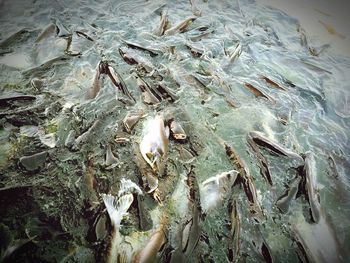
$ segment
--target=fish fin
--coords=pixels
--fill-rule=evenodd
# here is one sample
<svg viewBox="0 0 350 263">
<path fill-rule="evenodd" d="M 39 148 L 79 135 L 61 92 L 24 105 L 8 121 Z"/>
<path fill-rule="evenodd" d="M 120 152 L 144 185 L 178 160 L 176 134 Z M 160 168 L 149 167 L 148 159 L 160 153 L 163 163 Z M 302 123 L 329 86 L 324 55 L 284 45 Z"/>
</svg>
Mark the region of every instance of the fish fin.
<svg viewBox="0 0 350 263">
<path fill-rule="evenodd" d="M 113 226 L 116 228 L 119 227 L 121 221 L 123 217 L 123 216 L 127 215 L 127 211 L 131 205 L 133 201 L 133 195 L 131 194 L 126 194 L 118 198 L 109 194 L 101 194 L 108 213 Z"/>
<path fill-rule="evenodd" d="M 142 195 L 142 191 L 139 186 L 135 183 L 128 179 L 122 178 L 121 181 L 121 185 L 120 189 L 118 193 L 118 196 L 120 196 L 126 193 L 135 193 L 141 195 Z"/>
</svg>

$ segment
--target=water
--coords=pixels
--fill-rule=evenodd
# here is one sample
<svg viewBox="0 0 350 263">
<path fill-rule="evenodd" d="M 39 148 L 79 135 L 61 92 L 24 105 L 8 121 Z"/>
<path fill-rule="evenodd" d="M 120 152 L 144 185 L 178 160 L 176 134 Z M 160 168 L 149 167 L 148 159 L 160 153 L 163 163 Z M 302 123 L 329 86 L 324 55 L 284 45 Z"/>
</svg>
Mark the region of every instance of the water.
<svg viewBox="0 0 350 263">
<path fill-rule="evenodd" d="M 135 1 L 99 2 L 49 1 L 24 2 L 20 1 L 1 1 L 0 81 L 1 85 L 1 145 L 0 156 L 1 178 L 1 231 L 12 238 L 1 242 L 3 249 L 16 245 L 16 239 L 27 241 L 7 257 L 7 261 L 50 262 L 101 262 L 107 257 L 112 230 L 100 193 L 117 194 L 122 176 L 144 186 L 135 160 L 145 124 L 156 112 L 177 117 L 190 139 L 184 143 L 170 141 L 166 172 L 159 180 L 160 204 L 148 193 L 130 208 L 128 217 L 122 221 L 123 246 L 135 255 L 145 245 L 165 214 L 169 217 L 166 233 L 167 241 L 158 254 L 159 261 L 182 259 L 222 262 L 235 259 L 249 262 L 264 261 L 260 244 L 266 244 L 274 260 L 278 262 L 298 261 L 301 245 L 310 259 L 328 262 L 347 260 L 346 244 L 350 241 L 349 216 L 349 132 L 350 125 L 349 58 L 339 55 L 333 47 L 326 48 L 317 56 L 312 55 L 308 47 L 320 50 L 325 43 L 311 40 L 305 32 L 308 46 L 302 46 L 299 21 L 278 10 L 250 1 L 196 1 L 195 5 L 201 12 L 185 32 L 167 36 L 155 36 L 154 32 L 159 27 L 161 10 L 167 10 L 171 27 L 193 15 L 189 1 Z M 257 191 L 257 197 L 265 216 L 260 222 L 254 221 L 244 189 L 237 183 L 219 206 L 199 217 L 200 237 L 189 239 L 194 251 L 181 250 L 181 233 L 186 222 L 196 217 L 187 198 L 189 193 L 186 181 L 191 168 L 199 185 L 212 176 L 237 168 L 226 156 L 223 141 L 234 148 L 249 170 Z M 275 205 L 276 200 L 285 192 L 289 183 L 298 173 L 295 168 L 299 165 L 288 157 L 276 156 L 261 148 L 261 153 L 267 160 L 273 183 L 271 188 L 261 176 L 257 158 L 247 142 L 247 134 L 256 130 L 271 140 L 298 154 L 312 153 L 315 158 L 314 171 L 321 207 L 321 219 L 318 224 L 311 221 L 308 202 L 303 194 L 293 200 L 288 214 L 282 214 Z M 86 91 L 92 86 L 100 60 L 106 61 L 121 77 L 137 103 L 128 104 L 107 75 L 101 75 L 101 89 L 95 99 L 85 100 Z M 164 101 L 155 106 L 143 104 L 135 73 L 141 74 L 151 86 L 160 82 L 179 98 L 175 103 Z M 240 219 L 240 250 L 233 246 L 228 209 L 234 199 L 237 203 Z M 123 117 L 132 110 L 141 110 L 144 114 L 130 134 L 123 131 Z M 143 64 L 144 68 L 126 63 L 119 54 L 119 48 Z M 105 165 L 105 156 L 109 144 L 118 162 L 112 168 Z M 157 56 L 126 46 L 125 40 L 158 52 Z M 245 83 L 251 84 L 266 96 L 257 97 L 245 87 Z M 229 58 L 239 43 L 242 48 L 241 54 L 230 62 Z M 44 36 L 37 38 L 52 22 L 57 26 Z M 283 90 L 275 88 L 262 78 L 273 79 Z M 45 152 L 27 164 L 24 157 Z M 121 144 L 114 140 L 121 137 L 128 140 Z M 148 220 L 140 218 L 141 211 Z M 200 54 L 194 56 L 190 48 Z M 89 39 L 76 31 L 83 32 Z"/>
</svg>

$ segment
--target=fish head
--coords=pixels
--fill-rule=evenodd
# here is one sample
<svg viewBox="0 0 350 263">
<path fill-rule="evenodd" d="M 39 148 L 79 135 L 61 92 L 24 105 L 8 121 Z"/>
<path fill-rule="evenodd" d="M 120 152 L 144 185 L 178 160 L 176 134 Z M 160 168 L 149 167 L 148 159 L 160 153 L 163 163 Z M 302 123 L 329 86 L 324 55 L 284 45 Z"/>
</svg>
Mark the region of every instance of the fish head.
<svg viewBox="0 0 350 263">
<path fill-rule="evenodd" d="M 164 155 L 164 153 L 160 146 L 157 139 L 156 142 L 153 137 L 145 136 L 142 141 L 140 145 L 140 150 L 143 157 L 146 162 L 150 165 L 153 170 L 153 171 L 157 171 L 160 164 Z"/>
<path fill-rule="evenodd" d="M 224 172 L 218 176 L 219 185 L 223 188 L 224 191 L 228 191 L 234 184 L 236 180 L 238 175 L 238 171 L 234 170 L 230 170 L 232 171 Z"/>
<path fill-rule="evenodd" d="M 156 148 L 150 152 L 147 152 L 146 155 L 149 161 L 149 163 L 154 172 L 159 172 L 163 169 L 161 168 L 163 165 L 163 158 L 164 154 L 162 150 L 160 148 Z"/>
</svg>

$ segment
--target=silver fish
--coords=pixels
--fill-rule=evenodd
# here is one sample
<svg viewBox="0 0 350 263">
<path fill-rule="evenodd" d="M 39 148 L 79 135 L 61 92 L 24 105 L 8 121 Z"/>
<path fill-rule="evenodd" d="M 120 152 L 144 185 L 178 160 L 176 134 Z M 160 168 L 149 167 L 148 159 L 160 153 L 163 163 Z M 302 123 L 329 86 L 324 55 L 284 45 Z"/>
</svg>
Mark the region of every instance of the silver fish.
<svg viewBox="0 0 350 263">
<path fill-rule="evenodd" d="M 304 176 L 305 174 L 307 193 L 309 202 L 311 210 L 311 213 L 313 221 L 317 223 L 320 219 L 320 211 L 321 209 L 319 193 L 317 192 L 316 185 L 316 181 L 315 166 L 314 168 L 315 163 L 313 155 L 311 152 L 307 152 L 306 155 L 305 162 L 303 170 Z"/>
<path fill-rule="evenodd" d="M 96 98 L 96 97 L 99 92 L 101 88 L 101 82 L 100 78 L 101 74 L 103 71 L 101 67 L 103 67 L 102 62 L 103 61 L 99 62 L 95 70 L 96 73 L 95 74 L 92 86 L 90 87 L 86 93 L 85 98 L 88 99 L 92 99 Z"/>
<path fill-rule="evenodd" d="M 137 79 L 137 84 L 141 92 L 142 99 L 145 104 L 158 104 L 161 100 L 161 99 L 155 96 L 152 92 L 150 87 L 142 78 L 138 76 Z"/>
<path fill-rule="evenodd" d="M 169 139 L 169 127 L 164 125 L 163 117 L 157 114 L 153 119 L 149 120 L 140 144 L 140 151 L 142 155 L 145 160 L 151 167 L 154 171 L 160 174 L 164 173 L 164 167 L 166 159 L 168 149 Z"/>
<path fill-rule="evenodd" d="M 179 33 L 181 33 L 185 32 L 188 27 L 197 17 L 193 16 L 187 18 L 183 21 L 173 27 L 166 30 L 164 34 L 164 35 L 169 36 Z"/>
<path fill-rule="evenodd" d="M 278 143 L 273 142 L 261 134 L 261 133 L 254 131 L 249 133 L 249 135 L 255 143 L 262 147 L 269 149 L 271 151 L 276 154 L 293 158 L 301 162 L 301 163 L 305 163 L 302 157 L 298 154 L 277 144 Z"/>
<path fill-rule="evenodd" d="M 166 11 L 163 11 L 161 15 L 159 28 L 156 30 L 154 34 L 158 36 L 162 36 L 166 30 L 169 24 L 168 17 L 168 15 Z"/>
</svg>

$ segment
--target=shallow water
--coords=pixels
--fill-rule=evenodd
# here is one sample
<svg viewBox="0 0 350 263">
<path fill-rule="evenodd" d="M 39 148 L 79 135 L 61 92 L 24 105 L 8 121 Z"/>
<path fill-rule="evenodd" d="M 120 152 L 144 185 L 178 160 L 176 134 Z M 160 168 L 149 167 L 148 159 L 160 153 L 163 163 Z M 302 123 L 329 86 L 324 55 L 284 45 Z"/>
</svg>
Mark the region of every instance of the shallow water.
<svg viewBox="0 0 350 263">
<path fill-rule="evenodd" d="M 167 10 L 171 27 L 193 15 L 189 1 L 97 1 L 97 2 L 53 1 L 36 1 L 32 3 L 20 1 L 2 1 L 0 12 L 1 31 L 0 38 L 1 127 L 0 132 L 0 183 L 1 231 L 12 238 L 2 241 L 3 251 L 15 244 L 17 239 L 27 241 L 7 257 L 7 261 L 50 262 L 102 262 L 107 256 L 112 230 L 100 193 L 117 194 L 122 177 L 131 179 L 144 190 L 144 200 L 133 204 L 119 229 L 125 241 L 121 248 L 133 249 L 131 258 L 145 245 L 164 215 L 170 217 L 166 233 L 167 241 L 158 255 L 159 262 L 186 258 L 190 261 L 223 262 L 234 260 L 252 262 L 269 260 L 259 246 L 265 244 L 275 262 L 291 262 L 307 256 L 310 261 L 329 262 L 345 261 L 350 256 L 345 246 L 350 240 L 350 201 L 349 186 L 350 156 L 349 141 L 350 115 L 349 58 L 336 53 L 331 47 L 314 56 L 307 47 L 319 50 L 324 43 L 310 41 L 306 32 L 307 46 L 302 46 L 298 21 L 279 10 L 249 1 L 194 1 L 201 12 L 185 32 L 167 36 L 157 36 L 153 33 L 160 26 L 160 13 Z M 237 168 L 226 155 L 223 143 L 233 147 L 250 171 L 264 217 L 257 222 L 249 209 L 250 205 L 242 185 L 238 183 L 228 191 L 219 206 L 199 216 L 199 241 L 193 240 L 193 251 L 182 251 L 178 236 L 185 222 L 194 218 L 188 204 L 189 189 L 186 182 L 191 170 L 199 187 L 207 178 Z M 146 123 L 157 112 L 173 116 L 181 123 L 189 138 L 185 143 L 170 140 L 166 172 L 159 180 L 160 204 L 143 187 L 143 181 L 136 161 L 138 148 Z M 274 142 L 300 155 L 311 153 L 314 157 L 315 190 L 319 195 L 322 216 L 318 223 L 311 222 L 309 201 L 300 189 L 287 214 L 281 213 L 275 205 L 294 177 L 301 176 L 296 169 L 304 164 L 288 157 L 276 155 L 261 147 L 261 153 L 267 160 L 273 183 L 270 187 L 261 175 L 257 158 L 247 141 L 247 134 L 256 130 Z M 92 86 L 100 60 L 105 61 L 121 76 L 136 102 L 129 105 L 106 74 L 101 76 L 101 89 L 94 99 L 85 99 L 86 92 Z M 173 103 L 165 100 L 156 105 L 144 104 L 135 77 L 140 73 L 151 86 L 160 82 L 179 98 Z M 232 224 L 228 209 L 235 199 L 240 214 L 240 250 L 235 247 L 229 251 L 234 241 L 230 233 Z M 131 133 L 124 132 L 122 120 L 132 110 L 142 110 L 144 114 Z M 119 48 L 161 76 L 142 72 L 139 67 L 127 64 L 119 54 Z M 113 166 L 106 165 L 105 157 L 109 145 L 118 161 Z M 158 56 L 151 56 L 149 52 L 127 47 L 125 40 L 155 51 Z M 245 83 L 251 84 L 266 96 L 257 97 L 245 87 Z M 238 43 L 242 48 L 240 55 L 230 63 L 229 55 L 233 53 Z M 141 226 L 139 204 L 143 204 L 147 224 Z M 114 141 L 121 131 L 127 140 L 124 144 Z M 276 88 L 264 80 L 263 76 L 272 80 L 283 89 Z M 182 157 L 185 148 L 192 153 L 191 158 Z M 41 35 L 53 23 L 58 27 Z M 196 56 L 187 45 L 201 54 Z"/>
</svg>

